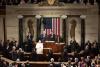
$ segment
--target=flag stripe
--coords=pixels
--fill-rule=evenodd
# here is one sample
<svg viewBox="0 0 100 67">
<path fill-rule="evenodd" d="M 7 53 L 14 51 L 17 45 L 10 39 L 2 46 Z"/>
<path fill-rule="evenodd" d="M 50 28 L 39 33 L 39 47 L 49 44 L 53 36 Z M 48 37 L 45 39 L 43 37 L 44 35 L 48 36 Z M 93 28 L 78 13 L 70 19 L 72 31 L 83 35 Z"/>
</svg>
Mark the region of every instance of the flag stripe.
<svg viewBox="0 0 100 67">
<path fill-rule="evenodd" d="M 60 18 L 58 18 L 58 34 L 60 37 Z"/>
<path fill-rule="evenodd" d="M 56 29 L 56 34 L 58 37 L 58 17 L 56 20 L 56 26 L 57 24 Z"/>
<path fill-rule="evenodd" d="M 56 34 L 56 18 L 54 18 L 54 29 L 55 27 L 54 31 L 55 36 Z"/>
<path fill-rule="evenodd" d="M 57 34 L 57 18 L 56 20 L 56 36 Z"/>
<path fill-rule="evenodd" d="M 54 18 L 52 18 L 52 31 L 54 35 Z"/>
<path fill-rule="evenodd" d="M 44 22 L 45 24 L 44 28 L 46 32 L 46 35 L 48 35 L 52 33 L 56 35 L 56 36 L 60 36 L 60 18 L 58 17 L 54 18 L 50 17 L 52 18 L 44 18 Z"/>
</svg>

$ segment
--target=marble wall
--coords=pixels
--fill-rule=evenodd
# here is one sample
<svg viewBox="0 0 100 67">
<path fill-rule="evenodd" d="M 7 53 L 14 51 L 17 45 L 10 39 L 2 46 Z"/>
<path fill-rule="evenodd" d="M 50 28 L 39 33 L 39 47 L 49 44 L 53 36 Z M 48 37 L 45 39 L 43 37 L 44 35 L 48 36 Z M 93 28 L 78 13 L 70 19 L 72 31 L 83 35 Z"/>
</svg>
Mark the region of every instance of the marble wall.
<svg viewBox="0 0 100 67">
<path fill-rule="evenodd" d="M 4 40 L 4 32 L 3 29 L 4 31 L 3 24 L 3 17 L 0 17 L 0 40 Z"/>
<path fill-rule="evenodd" d="M 19 22 L 18 18 L 16 14 L 12 14 L 10 15 L 6 15 L 6 29 L 7 35 L 7 39 L 12 40 L 17 40 L 18 42 L 19 34 Z"/>
<path fill-rule="evenodd" d="M 98 40 L 98 21 L 99 23 L 98 18 L 98 8 L 97 6 L 95 7 L 91 8 L 93 7 L 91 7 L 87 9 L 85 8 L 87 7 L 81 8 L 76 9 L 78 8 L 75 9 L 73 6 L 72 10 L 68 8 L 69 9 L 65 9 L 64 7 L 64 11 L 62 10 L 60 10 L 61 9 L 63 8 L 59 7 L 58 7 L 56 8 L 54 9 L 52 6 L 52 10 L 50 7 L 49 9 L 50 11 L 49 10 L 50 15 L 52 14 L 53 16 L 54 14 L 56 12 L 60 12 L 58 13 L 59 17 L 61 15 L 84 15 L 86 16 L 85 21 L 86 22 L 85 25 L 86 29 L 85 27 L 86 31 L 85 29 L 85 39 L 86 41 L 89 40 L 91 41 Z M 40 8 L 42 10 L 37 9 L 37 12 L 34 8 L 33 10 L 34 7 L 28 7 L 28 8 L 26 7 L 21 9 L 21 7 L 19 10 L 18 6 L 16 10 L 13 6 L 14 10 L 13 8 L 10 12 L 8 9 L 8 8 L 10 9 L 13 7 L 9 7 L 7 8 L 6 21 L 7 36 L 7 39 L 13 40 L 17 40 L 18 42 L 19 31 L 18 24 L 19 26 L 18 21 L 18 17 L 17 17 L 20 13 L 20 15 L 24 15 L 25 13 L 25 16 L 27 12 L 27 15 L 39 15 L 37 14 L 41 15 L 43 14 L 44 16 L 46 12 L 46 16 L 48 14 L 47 11 L 48 13 L 48 8 L 42 8 L 44 9 Z M 77 22 L 79 23 L 78 26 L 76 30 L 76 34 L 77 32 L 76 37 L 78 42 L 80 43 L 80 22 L 79 24 L 80 21 Z M 0 29 L 0 31 L 2 31 L 1 28 Z M 59 10 L 59 11 L 58 10 L 58 8 L 59 8 Z M 78 17 L 77 20 L 79 19 Z M 1 27 L 3 26 L 0 26 L 0 28 Z M 67 32 L 69 33 L 68 30 Z M 54 13 L 52 12 L 54 11 Z M 34 27 L 36 27 L 35 25 Z M 56 14 L 57 16 L 57 13 Z M 0 20 L 1 21 L 1 18 Z M 1 22 L 0 23 L 1 25 Z M 35 35 L 36 37 L 36 34 Z M 51 11 L 51 13 L 50 12 Z"/>
<path fill-rule="evenodd" d="M 95 9 L 93 10 L 92 8 L 92 10 L 88 10 L 85 20 L 86 24 L 85 22 L 85 27 L 86 31 L 85 29 L 85 35 L 86 41 L 89 40 L 92 42 L 95 40 L 98 41 L 98 29 L 99 23 L 98 12 L 97 11 L 99 10 Z"/>
</svg>

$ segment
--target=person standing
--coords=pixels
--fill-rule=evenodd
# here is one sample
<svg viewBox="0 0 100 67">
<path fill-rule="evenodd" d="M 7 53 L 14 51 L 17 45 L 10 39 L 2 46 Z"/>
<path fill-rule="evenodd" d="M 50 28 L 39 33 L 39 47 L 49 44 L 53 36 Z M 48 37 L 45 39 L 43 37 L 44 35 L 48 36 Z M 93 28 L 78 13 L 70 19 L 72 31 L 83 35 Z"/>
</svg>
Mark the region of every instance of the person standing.
<svg viewBox="0 0 100 67">
<path fill-rule="evenodd" d="M 36 53 L 39 54 L 43 54 L 43 42 L 42 44 L 40 39 L 39 41 L 36 45 Z"/>
<path fill-rule="evenodd" d="M 46 38 L 47 40 L 46 33 L 44 30 L 40 35 L 39 40 L 41 40 L 41 42 L 45 42 Z"/>
</svg>

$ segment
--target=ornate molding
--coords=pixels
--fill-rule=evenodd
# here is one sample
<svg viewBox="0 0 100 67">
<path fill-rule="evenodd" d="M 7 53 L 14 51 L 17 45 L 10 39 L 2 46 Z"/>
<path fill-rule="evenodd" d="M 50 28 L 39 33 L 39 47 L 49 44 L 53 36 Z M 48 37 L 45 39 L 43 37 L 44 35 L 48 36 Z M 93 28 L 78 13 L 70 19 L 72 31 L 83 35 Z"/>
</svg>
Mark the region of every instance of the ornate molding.
<svg viewBox="0 0 100 67">
<path fill-rule="evenodd" d="M 67 17 L 67 15 L 62 15 L 61 17 L 62 19 L 66 19 Z"/>
<path fill-rule="evenodd" d="M 16 16 L 20 19 L 22 19 L 24 17 L 21 15 Z"/>
<path fill-rule="evenodd" d="M 79 4 L 81 5 L 77 4 L 79 5 L 72 4 L 74 5 L 68 4 L 67 4 L 63 6 L 52 6 L 54 5 L 50 6 L 51 5 L 46 6 L 45 4 L 41 6 L 40 7 L 37 3 L 36 5 L 34 4 L 29 4 L 27 5 L 12 6 L 7 6 L 6 9 L 6 15 L 13 14 L 17 13 L 15 14 L 20 15 L 61 15 L 59 16 L 64 15 L 86 15 L 90 14 L 91 12 L 89 11 L 90 13 L 88 13 L 88 9 L 89 10 L 91 10 L 92 8 L 91 8 L 87 6 L 86 6 Z M 95 9 L 95 13 L 97 11 L 96 8 L 97 10 L 96 6 L 94 7 L 93 8 L 94 11 Z"/>
<path fill-rule="evenodd" d="M 41 2 L 40 1 L 39 6 L 64 6 L 64 3 L 61 3 L 57 0 L 47 0 L 45 1 Z"/>
<path fill-rule="evenodd" d="M 86 15 L 81 15 L 80 18 L 85 19 L 86 17 Z"/>
<path fill-rule="evenodd" d="M 40 15 L 36 15 L 35 18 L 39 19 L 43 16 Z"/>
</svg>

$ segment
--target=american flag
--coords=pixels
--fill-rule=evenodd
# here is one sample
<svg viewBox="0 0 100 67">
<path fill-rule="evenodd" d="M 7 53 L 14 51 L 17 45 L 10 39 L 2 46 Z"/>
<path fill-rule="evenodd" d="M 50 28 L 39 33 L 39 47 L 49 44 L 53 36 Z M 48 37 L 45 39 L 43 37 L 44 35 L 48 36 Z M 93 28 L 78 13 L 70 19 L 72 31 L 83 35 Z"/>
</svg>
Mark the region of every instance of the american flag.
<svg viewBox="0 0 100 67">
<path fill-rule="evenodd" d="M 46 30 L 46 35 L 49 35 L 53 33 L 54 34 L 59 37 L 60 35 L 60 17 L 45 17 L 47 18 L 43 18 L 44 28 L 45 32 Z"/>
</svg>

